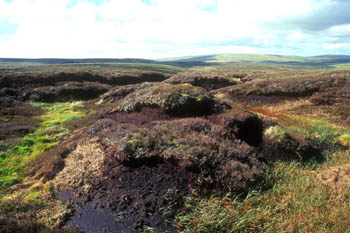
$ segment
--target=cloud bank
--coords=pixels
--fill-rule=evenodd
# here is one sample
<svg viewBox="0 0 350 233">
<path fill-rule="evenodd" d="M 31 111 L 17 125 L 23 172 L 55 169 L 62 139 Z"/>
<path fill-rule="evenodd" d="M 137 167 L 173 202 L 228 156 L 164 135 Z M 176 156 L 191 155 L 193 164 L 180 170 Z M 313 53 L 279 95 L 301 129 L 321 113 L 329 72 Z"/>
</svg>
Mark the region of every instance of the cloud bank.
<svg viewBox="0 0 350 233">
<path fill-rule="evenodd" d="M 40 58 L 46 57 L 65 58 L 86 58 L 90 57 L 120 58 L 125 57 L 148 58 L 156 58 L 193 55 L 228 53 L 262 53 L 291 55 L 350 54 L 350 15 L 348 11 L 350 7 L 350 2 L 345 0 L 203 0 L 130 0 L 126 1 L 118 0 L 0 0 L 0 57 L 11 57 Z"/>
</svg>

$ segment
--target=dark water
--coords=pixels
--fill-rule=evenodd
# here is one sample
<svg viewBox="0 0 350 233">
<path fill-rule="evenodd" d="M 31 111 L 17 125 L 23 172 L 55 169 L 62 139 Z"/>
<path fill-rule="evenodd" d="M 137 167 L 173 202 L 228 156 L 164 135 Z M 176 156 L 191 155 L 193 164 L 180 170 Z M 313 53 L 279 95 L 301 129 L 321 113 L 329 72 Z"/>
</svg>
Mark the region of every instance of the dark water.
<svg viewBox="0 0 350 233">
<path fill-rule="evenodd" d="M 111 232 L 116 233 L 123 232 L 127 233 L 132 232 L 137 232 L 132 228 L 131 224 L 126 223 L 121 220 L 118 216 L 122 215 L 119 213 L 114 213 L 110 210 L 106 208 L 100 208 L 94 200 L 88 202 L 84 202 L 77 198 L 69 191 L 63 191 L 57 195 L 57 199 L 64 201 L 73 201 L 75 205 L 75 213 L 67 223 L 66 226 L 75 227 L 81 230 L 90 232 L 103 233 Z"/>
</svg>

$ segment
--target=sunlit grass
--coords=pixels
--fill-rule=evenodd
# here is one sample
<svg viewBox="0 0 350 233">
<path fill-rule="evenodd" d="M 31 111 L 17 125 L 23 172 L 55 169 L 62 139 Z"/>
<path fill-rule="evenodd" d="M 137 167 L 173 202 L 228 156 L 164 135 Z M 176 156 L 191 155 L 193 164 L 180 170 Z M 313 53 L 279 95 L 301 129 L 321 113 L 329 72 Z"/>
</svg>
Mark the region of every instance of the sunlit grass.
<svg viewBox="0 0 350 233">
<path fill-rule="evenodd" d="M 305 136 L 305 137 L 314 139 L 317 143 L 326 143 L 331 144 L 336 143 L 338 137 L 342 135 L 350 132 L 350 129 L 333 124 L 326 121 L 308 117 L 295 115 L 288 115 L 290 119 L 291 123 L 288 127 L 293 130 Z"/>
<path fill-rule="evenodd" d="M 294 114 L 288 113 L 284 113 L 274 112 L 270 110 L 254 107 L 246 107 L 250 110 L 265 117 L 271 118 L 277 122 L 282 126 L 286 128 L 304 136 L 304 137 L 313 139 L 317 143 L 321 144 L 323 143 L 330 144 L 334 144 L 339 140 L 342 135 L 344 143 L 347 139 L 346 135 L 350 135 L 350 129 L 339 125 L 328 122 L 324 120 L 318 119 L 311 117 Z"/>
<path fill-rule="evenodd" d="M 202 198 L 195 195 L 190 197 L 186 200 L 185 209 L 176 219 L 181 232 L 348 232 L 348 227 L 350 224 L 350 216 L 349 212 L 350 196 L 347 190 L 337 190 L 324 185 L 314 174 L 322 171 L 328 168 L 330 164 L 326 164 L 320 167 L 310 165 L 304 166 L 296 162 L 278 162 L 271 168 L 270 177 L 275 183 L 272 188 L 265 191 L 251 191 L 243 198 L 239 198 L 230 194 L 224 197 L 213 196 L 209 198 Z M 346 162 L 350 163 L 350 158 L 341 157 L 342 163 Z"/>
<path fill-rule="evenodd" d="M 2 153 L 0 159 L 0 190 L 4 189 L 23 180 L 21 173 L 22 170 L 26 165 L 30 161 L 39 155 L 49 150 L 58 144 L 63 137 L 69 134 L 69 130 L 63 126 L 72 120 L 81 118 L 85 115 L 85 111 L 81 102 L 74 102 L 70 103 L 57 103 L 53 104 L 37 103 L 32 103 L 32 106 L 41 107 L 45 110 L 44 114 L 40 116 L 42 122 L 36 131 L 23 137 L 20 141 L 18 145 Z"/>
</svg>

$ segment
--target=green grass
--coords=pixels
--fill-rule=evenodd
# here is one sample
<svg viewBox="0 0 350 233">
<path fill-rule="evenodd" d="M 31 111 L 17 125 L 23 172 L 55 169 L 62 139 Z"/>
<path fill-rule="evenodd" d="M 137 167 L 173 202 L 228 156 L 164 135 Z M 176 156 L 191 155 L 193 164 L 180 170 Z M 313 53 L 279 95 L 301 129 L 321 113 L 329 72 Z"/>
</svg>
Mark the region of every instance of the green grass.
<svg viewBox="0 0 350 233">
<path fill-rule="evenodd" d="M 342 70 L 349 70 L 350 68 L 350 63 L 346 63 L 342 64 L 338 64 L 332 65 L 335 69 Z"/>
<path fill-rule="evenodd" d="M 325 58 L 310 57 L 292 56 L 284 56 L 268 54 L 212 54 L 214 55 L 202 56 L 192 56 L 172 58 L 162 59 L 159 61 L 179 61 L 184 60 L 191 61 L 214 62 L 262 62 L 266 61 L 283 62 L 300 62 L 319 61 L 323 61 L 327 59 Z"/>
<path fill-rule="evenodd" d="M 32 66 L 38 66 L 43 65 L 45 64 L 41 64 L 36 62 L 0 62 L 0 68 L 5 68 L 9 69 L 16 68 Z"/>
<path fill-rule="evenodd" d="M 350 145 L 350 133 L 346 133 L 344 134 L 343 134 L 340 136 L 336 138 L 336 143 L 338 143 L 344 146 L 345 146 L 349 147 Z"/>
<path fill-rule="evenodd" d="M 306 57 L 290 56 L 281 56 L 266 54 L 221 54 L 219 55 L 215 55 L 214 59 L 211 61 L 222 62 L 243 62 L 241 61 L 258 62 L 270 61 L 281 62 L 303 62 L 314 59 Z"/>
<path fill-rule="evenodd" d="M 303 116 L 289 115 L 290 119 L 293 123 L 288 128 L 298 133 L 303 135 L 308 138 L 312 138 L 316 142 L 319 144 L 325 143 L 329 144 L 333 144 L 337 142 L 337 141 L 341 135 L 345 135 L 350 133 L 350 129 L 340 127 L 334 124 L 332 124 L 326 121 Z"/>
<path fill-rule="evenodd" d="M 202 62 L 214 67 L 228 69 L 239 69 L 250 70 L 257 69 L 261 70 L 272 69 L 289 69 L 316 70 L 323 69 L 327 70 L 342 69 L 350 69 L 350 62 L 345 61 L 343 59 L 350 61 L 350 57 L 334 56 L 335 57 L 328 56 L 312 57 L 292 56 L 265 54 L 212 54 L 212 55 L 180 57 L 161 59 L 158 61 L 177 62 L 181 61 L 186 62 Z M 198 69 L 204 68 L 206 66 L 199 66 Z"/>
<path fill-rule="evenodd" d="M 0 190 L 5 189 L 23 180 L 24 178 L 21 174 L 21 172 L 28 162 L 57 145 L 64 136 L 69 134 L 69 130 L 65 128 L 65 124 L 75 119 L 81 118 L 85 115 L 85 111 L 81 102 L 73 102 L 71 103 L 57 103 L 53 104 L 37 103 L 32 103 L 32 105 L 41 107 L 45 110 L 44 114 L 40 116 L 42 122 L 36 131 L 23 137 L 20 141 L 18 145 L 1 153 L 0 162 Z"/>
<path fill-rule="evenodd" d="M 313 166 L 303 166 L 294 162 L 279 162 L 274 165 L 270 177 L 275 183 L 272 188 L 266 191 L 251 191 L 243 199 L 229 194 L 224 197 L 213 196 L 209 198 L 202 198 L 195 195 L 187 198 L 185 205 L 185 209 L 176 219 L 181 232 L 349 232 L 348 227 L 350 224 L 349 211 L 350 197 L 346 191 L 337 193 L 334 189 L 328 188 L 318 181 L 313 172 L 322 170 Z"/>
</svg>

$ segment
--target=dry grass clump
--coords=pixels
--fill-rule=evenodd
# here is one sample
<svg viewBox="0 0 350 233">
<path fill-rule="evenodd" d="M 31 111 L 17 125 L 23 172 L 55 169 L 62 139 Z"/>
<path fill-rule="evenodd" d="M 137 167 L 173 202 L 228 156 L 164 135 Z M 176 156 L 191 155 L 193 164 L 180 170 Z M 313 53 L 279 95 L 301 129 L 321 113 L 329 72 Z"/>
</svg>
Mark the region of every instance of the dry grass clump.
<svg viewBox="0 0 350 233">
<path fill-rule="evenodd" d="M 15 232 L 33 233 L 40 232 L 77 232 L 76 230 L 61 228 L 72 214 L 74 210 L 69 203 L 62 203 L 61 201 L 55 200 L 55 196 L 53 191 L 53 187 L 47 184 L 42 184 L 41 182 L 37 182 L 26 189 L 20 189 L 16 188 L 10 190 L 1 196 L 0 203 L 0 232 L 6 233 Z"/>
<path fill-rule="evenodd" d="M 97 140 L 96 138 L 92 138 L 86 140 L 86 139 L 79 143 L 75 149 L 66 156 L 65 161 L 65 165 L 63 169 L 56 176 L 51 182 L 52 184 L 60 190 L 65 189 L 74 189 L 80 187 L 85 190 L 86 193 L 89 193 L 90 185 L 88 181 L 90 177 L 99 177 L 103 175 L 101 169 L 104 164 L 104 153 L 100 145 L 96 142 Z"/>
<path fill-rule="evenodd" d="M 350 165 L 348 164 L 343 164 L 343 165 L 327 167 L 328 168 L 323 169 L 319 172 L 314 172 L 315 176 L 327 187 L 335 189 L 336 193 L 341 194 L 348 191 L 350 187 Z"/>
</svg>

